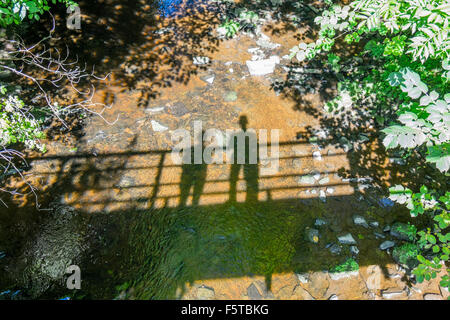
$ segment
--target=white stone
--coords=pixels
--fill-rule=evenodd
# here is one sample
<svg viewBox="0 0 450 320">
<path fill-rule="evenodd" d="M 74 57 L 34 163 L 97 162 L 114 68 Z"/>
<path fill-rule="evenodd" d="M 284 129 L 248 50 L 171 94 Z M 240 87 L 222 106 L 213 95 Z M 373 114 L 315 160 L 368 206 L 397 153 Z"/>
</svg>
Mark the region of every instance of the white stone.
<svg viewBox="0 0 450 320">
<path fill-rule="evenodd" d="M 304 284 L 305 282 L 306 284 L 309 280 L 309 275 L 310 274 L 306 273 L 299 274 L 298 273 L 296 274 L 299 281 Z"/>
<path fill-rule="evenodd" d="M 345 272 L 329 273 L 331 279 L 336 281 L 337 280 L 358 276 L 359 272 L 360 271 L 352 271 L 350 272 Z"/>
<path fill-rule="evenodd" d="M 352 235 L 349 233 L 346 234 L 338 237 L 338 241 L 342 244 L 347 244 L 352 245 L 356 244 L 356 242 Z"/>
<path fill-rule="evenodd" d="M 154 120 L 151 120 L 151 123 L 153 131 L 158 132 L 162 132 L 168 130 L 168 127 L 165 126 L 161 124 Z"/>
<path fill-rule="evenodd" d="M 268 59 L 252 61 L 249 60 L 245 62 L 251 75 L 256 76 L 260 76 L 268 74 L 273 73 L 276 65 L 280 63 L 280 60 L 278 56 L 272 56 Z"/>
<path fill-rule="evenodd" d="M 319 180 L 319 184 L 321 184 L 321 185 L 329 183 L 330 181 L 329 177 L 325 177 Z"/>
<path fill-rule="evenodd" d="M 382 294 L 383 298 L 388 299 L 392 299 L 405 294 L 404 293 L 403 291 L 398 291 L 396 292 L 383 292 Z"/>
<path fill-rule="evenodd" d="M 148 108 L 144 109 L 144 112 L 149 113 L 156 113 L 164 111 L 165 108 L 162 106 L 163 107 L 158 107 Z"/>
<path fill-rule="evenodd" d="M 314 151 L 313 154 L 313 159 L 318 161 L 322 161 L 322 157 L 320 151 Z"/>
</svg>

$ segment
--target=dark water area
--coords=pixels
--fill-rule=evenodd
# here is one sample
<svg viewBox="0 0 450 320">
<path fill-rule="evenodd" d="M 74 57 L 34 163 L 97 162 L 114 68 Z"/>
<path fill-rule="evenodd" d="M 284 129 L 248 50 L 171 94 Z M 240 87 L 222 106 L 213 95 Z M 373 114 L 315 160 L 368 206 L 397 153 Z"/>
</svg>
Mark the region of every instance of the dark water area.
<svg viewBox="0 0 450 320">
<path fill-rule="evenodd" d="M 157 12 L 162 16 L 168 18 L 183 15 L 182 6 L 184 10 L 185 9 L 194 8 L 196 5 L 208 2 L 204 0 L 187 0 L 189 1 L 183 0 L 157 0 L 156 4 L 158 7 Z"/>
</svg>

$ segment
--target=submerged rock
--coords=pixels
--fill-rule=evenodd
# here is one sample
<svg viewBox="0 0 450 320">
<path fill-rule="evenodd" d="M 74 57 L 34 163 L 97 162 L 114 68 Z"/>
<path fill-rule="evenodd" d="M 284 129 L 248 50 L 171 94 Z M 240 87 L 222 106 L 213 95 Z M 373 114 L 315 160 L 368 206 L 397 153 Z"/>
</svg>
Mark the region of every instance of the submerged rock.
<svg viewBox="0 0 450 320">
<path fill-rule="evenodd" d="M 254 283 L 252 283 L 247 289 L 247 296 L 252 300 L 258 300 L 262 299 L 262 296 L 258 289 Z"/>
<path fill-rule="evenodd" d="M 229 91 L 225 93 L 223 97 L 225 102 L 232 102 L 236 101 L 238 97 L 237 98 L 237 93 L 234 91 Z"/>
<path fill-rule="evenodd" d="M 358 255 L 359 253 L 359 251 L 358 247 L 355 246 L 351 246 L 350 248 L 350 252 L 354 255 Z"/>
<path fill-rule="evenodd" d="M 154 120 L 151 120 L 151 123 L 153 131 L 158 132 L 162 132 L 168 130 L 168 127 L 165 126 Z"/>
<path fill-rule="evenodd" d="M 348 233 L 344 235 L 338 237 L 338 241 L 342 244 L 353 245 L 358 243 L 356 241 L 350 233 Z"/>
<path fill-rule="evenodd" d="M 331 253 L 337 255 L 341 253 L 342 251 L 342 247 L 337 244 L 330 244 L 328 248 Z"/>
<path fill-rule="evenodd" d="M 386 250 L 395 246 L 395 242 L 388 240 L 380 244 L 380 250 Z"/>
<path fill-rule="evenodd" d="M 316 229 L 311 228 L 307 227 L 305 231 L 305 236 L 308 241 L 314 243 L 318 243 L 319 239 L 319 231 Z"/>
<path fill-rule="evenodd" d="M 319 218 L 318 217 L 315 221 L 314 225 L 318 227 L 326 225 L 327 223 L 326 221 Z"/>
<path fill-rule="evenodd" d="M 362 226 L 365 228 L 368 228 L 369 226 L 365 218 L 359 215 L 354 215 L 353 217 L 353 221 L 355 225 Z"/>
<path fill-rule="evenodd" d="M 197 289 L 197 299 L 202 300 L 209 300 L 215 297 L 215 292 L 213 288 L 211 288 L 204 286 L 202 286 Z"/>
<path fill-rule="evenodd" d="M 213 74 L 211 75 L 202 76 L 200 79 L 205 82 L 209 84 L 213 84 L 213 83 L 215 79 L 215 75 Z"/>
<path fill-rule="evenodd" d="M 278 56 L 272 56 L 268 59 L 259 60 L 253 61 L 246 61 L 246 64 L 248 68 L 249 72 L 252 76 L 260 76 L 270 74 L 274 72 L 276 65 L 280 63 L 280 60 Z"/>
</svg>

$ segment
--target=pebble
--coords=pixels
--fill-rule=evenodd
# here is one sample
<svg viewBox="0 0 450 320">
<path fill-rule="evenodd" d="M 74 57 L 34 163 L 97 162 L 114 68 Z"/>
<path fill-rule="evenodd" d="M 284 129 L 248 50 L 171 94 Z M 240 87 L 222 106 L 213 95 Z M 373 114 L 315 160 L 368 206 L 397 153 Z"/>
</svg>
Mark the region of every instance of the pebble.
<svg viewBox="0 0 450 320">
<path fill-rule="evenodd" d="M 262 296 L 258 289 L 254 283 L 252 283 L 247 289 L 247 296 L 252 300 L 258 300 L 262 299 Z"/>
<path fill-rule="evenodd" d="M 359 253 L 359 251 L 358 247 L 355 246 L 351 246 L 350 248 L 350 252 L 354 255 L 358 255 Z"/>
<path fill-rule="evenodd" d="M 163 112 L 165 108 L 166 107 L 162 106 L 161 107 L 145 108 L 144 111 L 146 113 L 154 114 L 155 113 Z"/>
<path fill-rule="evenodd" d="M 315 220 L 315 224 L 314 225 L 319 227 L 327 224 L 327 222 L 326 221 L 319 218 L 318 218 Z"/>
<path fill-rule="evenodd" d="M 369 226 L 365 218 L 359 215 L 354 215 L 353 217 L 353 221 L 355 225 L 362 226 L 365 228 L 368 228 Z"/>
<path fill-rule="evenodd" d="M 353 237 L 350 233 L 348 233 L 344 235 L 338 237 L 338 241 L 342 244 L 344 244 L 353 245 L 357 243 Z"/>
<path fill-rule="evenodd" d="M 321 184 L 321 185 L 329 183 L 330 181 L 329 177 L 325 177 L 319 180 L 319 184 Z"/>
<path fill-rule="evenodd" d="M 249 72 L 252 76 L 260 76 L 270 74 L 274 72 L 275 68 L 276 65 L 280 63 L 280 60 L 278 56 L 272 56 L 268 59 L 266 59 L 253 61 L 249 60 L 245 62 L 248 68 Z"/>
<path fill-rule="evenodd" d="M 382 292 L 382 297 L 386 299 L 390 299 L 395 298 L 401 295 L 404 295 L 404 291 L 391 291 L 389 292 Z"/>
<path fill-rule="evenodd" d="M 229 91 L 224 94 L 224 101 L 227 102 L 232 102 L 236 101 L 238 97 L 237 98 L 237 93 L 234 91 Z"/>
<path fill-rule="evenodd" d="M 210 84 L 214 84 L 213 83 L 215 79 L 215 75 L 209 75 L 201 77 L 201 81 L 202 80 Z"/>
<path fill-rule="evenodd" d="M 313 155 L 313 159 L 318 161 L 322 161 L 322 157 L 320 151 L 314 151 L 312 155 Z"/>
<path fill-rule="evenodd" d="M 314 243 L 318 243 L 319 239 L 319 230 L 307 227 L 305 231 L 306 233 L 305 232 L 306 239 L 310 242 Z"/>
<path fill-rule="evenodd" d="M 326 202 L 326 194 L 324 190 L 320 190 L 319 193 L 319 198 L 322 202 Z"/>
<path fill-rule="evenodd" d="M 388 240 L 380 244 L 380 250 L 386 250 L 395 246 L 395 242 Z"/>
<path fill-rule="evenodd" d="M 443 297 L 441 295 L 432 293 L 427 293 L 423 295 L 423 299 L 426 300 L 443 300 Z"/>
<path fill-rule="evenodd" d="M 314 184 L 315 182 L 315 178 L 313 176 L 309 175 L 305 175 L 305 176 L 300 177 L 298 181 L 300 182 L 298 183 L 305 184 Z"/>
<path fill-rule="evenodd" d="M 168 130 L 168 127 L 165 126 L 154 120 L 151 120 L 151 123 L 153 131 L 158 132 L 162 132 Z"/>
<path fill-rule="evenodd" d="M 338 244 L 331 244 L 328 249 L 329 249 L 329 250 L 332 254 L 336 254 L 337 255 L 341 253 L 342 249 Z"/>
<path fill-rule="evenodd" d="M 334 294 L 332 295 L 327 299 L 330 300 L 339 300 L 338 296 Z"/>
<path fill-rule="evenodd" d="M 384 239 L 385 237 L 386 236 L 382 234 L 377 232 L 374 232 L 375 237 L 378 239 Z"/>
<path fill-rule="evenodd" d="M 213 288 L 211 288 L 204 286 L 202 286 L 197 289 L 197 298 L 201 300 L 207 300 L 211 299 L 215 296 L 215 292 Z"/>
<path fill-rule="evenodd" d="M 304 273 L 298 274 L 300 273 L 296 273 L 296 275 L 299 281 L 304 284 L 308 282 L 309 280 L 309 275 L 308 273 Z"/>
</svg>

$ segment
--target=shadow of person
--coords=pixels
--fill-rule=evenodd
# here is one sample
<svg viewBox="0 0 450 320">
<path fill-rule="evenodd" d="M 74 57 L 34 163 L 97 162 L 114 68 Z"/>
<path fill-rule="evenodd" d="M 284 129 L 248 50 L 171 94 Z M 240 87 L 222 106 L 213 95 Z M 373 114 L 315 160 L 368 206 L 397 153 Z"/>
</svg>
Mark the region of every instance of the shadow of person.
<svg viewBox="0 0 450 320">
<path fill-rule="evenodd" d="M 239 179 L 239 174 L 242 167 L 243 169 L 244 179 L 246 182 L 246 202 L 257 202 L 258 198 L 258 147 L 256 133 L 252 130 L 247 129 L 248 120 L 246 115 L 240 116 L 239 123 L 242 129 L 230 137 L 229 146 L 233 153 L 232 158 L 233 162 L 231 168 L 230 177 L 229 202 L 237 202 L 237 183 Z"/>
<path fill-rule="evenodd" d="M 203 141 L 204 131 L 198 136 L 198 143 L 191 148 L 183 150 L 183 160 L 180 187 L 180 201 L 179 206 L 182 207 L 187 205 L 187 201 L 190 193 L 191 188 L 193 188 L 193 196 L 192 205 L 197 207 L 206 181 L 207 169 L 207 165 L 203 160 L 203 154 L 205 146 Z"/>
</svg>

